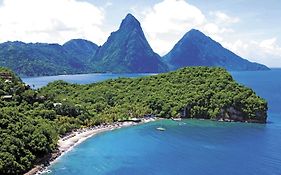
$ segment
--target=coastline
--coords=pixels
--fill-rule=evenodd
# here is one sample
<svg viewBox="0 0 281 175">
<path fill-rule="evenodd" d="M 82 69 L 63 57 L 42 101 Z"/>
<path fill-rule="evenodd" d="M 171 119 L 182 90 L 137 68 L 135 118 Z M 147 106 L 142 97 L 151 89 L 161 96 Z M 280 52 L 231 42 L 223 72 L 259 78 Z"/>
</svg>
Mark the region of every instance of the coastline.
<svg viewBox="0 0 281 175">
<path fill-rule="evenodd" d="M 111 124 L 103 124 L 96 126 L 80 129 L 75 130 L 64 136 L 59 138 L 58 143 L 57 142 L 58 147 L 56 151 L 52 153 L 49 157 L 45 158 L 45 163 L 38 163 L 37 165 L 23 175 L 38 175 L 42 174 L 47 173 L 49 172 L 48 168 L 53 164 L 57 162 L 63 155 L 67 153 L 86 140 L 98 134 L 123 128 L 139 125 L 155 121 L 162 118 L 152 117 L 148 117 L 146 118 L 140 118 L 139 117 L 140 121 L 132 121 L 134 120 L 129 121 L 115 122 Z M 212 121 L 223 122 L 238 122 L 234 120 L 229 120 L 218 119 Z M 178 121 L 182 120 L 182 118 L 171 118 L 171 120 Z M 209 119 L 199 118 L 195 118 L 193 119 L 200 120 L 211 120 Z M 249 122 L 247 121 L 243 121 L 247 123 Z"/>
<path fill-rule="evenodd" d="M 155 116 L 150 118 L 141 118 L 140 122 L 127 121 L 123 122 L 116 122 L 111 124 L 101 125 L 96 126 L 77 130 L 72 132 L 68 135 L 63 137 L 58 140 L 58 148 L 57 152 L 53 153 L 48 160 L 48 164 L 46 165 L 43 164 L 37 165 L 26 173 L 23 175 L 39 175 L 48 172 L 48 168 L 53 164 L 59 160 L 63 155 L 70 151 L 77 146 L 82 143 L 89 138 L 101 133 L 118 129 L 133 126 L 155 121 L 156 120 Z"/>
</svg>

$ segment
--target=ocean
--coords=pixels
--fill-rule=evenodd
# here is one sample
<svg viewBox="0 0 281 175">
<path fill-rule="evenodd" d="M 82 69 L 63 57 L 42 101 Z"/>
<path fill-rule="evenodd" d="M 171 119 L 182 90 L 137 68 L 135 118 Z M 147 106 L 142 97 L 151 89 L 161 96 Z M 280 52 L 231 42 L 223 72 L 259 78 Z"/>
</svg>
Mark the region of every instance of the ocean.
<svg viewBox="0 0 281 175">
<path fill-rule="evenodd" d="M 267 100 L 269 108 L 268 113 L 268 124 L 240 123 L 232 123 L 218 122 L 206 120 L 196 120 L 190 119 L 179 121 L 165 120 L 117 130 L 100 134 L 87 140 L 63 156 L 49 168 L 52 175 L 87 175 L 91 174 L 98 175 L 172 175 L 170 174 L 183 175 L 189 174 L 194 175 L 238 175 L 281 175 L 281 169 L 281 69 L 274 69 L 270 71 L 238 72 L 231 72 L 235 80 L 248 87 L 253 88 L 256 93 Z M 155 129 L 160 126 L 166 127 L 166 131 L 162 132 Z M 94 80 L 85 78 L 86 84 Z"/>
</svg>

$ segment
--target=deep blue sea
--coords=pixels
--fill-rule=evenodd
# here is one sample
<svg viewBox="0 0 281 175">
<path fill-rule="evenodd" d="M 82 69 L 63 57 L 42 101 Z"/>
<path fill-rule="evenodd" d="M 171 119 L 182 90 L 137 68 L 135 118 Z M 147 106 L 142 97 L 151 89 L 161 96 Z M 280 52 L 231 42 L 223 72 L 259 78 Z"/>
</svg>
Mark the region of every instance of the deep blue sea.
<svg viewBox="0 0 281 175">
<path fill-rule="evenodd" d="M 270 71 L 244 72 L 231 72 L 234 78 L 239 82 L 254 89 L 256 93 L 266 99 L 269 103 L 268 120 L 268 124 L 232 123 L 227 123 L 202 120 L 186 120 L 179 122 L 168 120 L 160 121 L 100 134 L 87 140 L 62 157 L 54 164 L 50 168 L 52 175 L 147 175 L 169 175 L 173 174 L 180 175 L 281 175 L 281 69 L 275 69 Z M 162 125 L 168 130 L 164 132 L 157 131 L 155 128 Z M 87 78 L 84 79 L 88 82 Z"/>
</svg>

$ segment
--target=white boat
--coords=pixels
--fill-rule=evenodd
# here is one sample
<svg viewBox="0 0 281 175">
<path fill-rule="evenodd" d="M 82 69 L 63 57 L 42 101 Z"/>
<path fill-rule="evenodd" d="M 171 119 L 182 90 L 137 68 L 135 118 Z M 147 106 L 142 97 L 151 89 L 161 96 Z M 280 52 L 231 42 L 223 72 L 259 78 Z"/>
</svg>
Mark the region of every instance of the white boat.
<svg viewBox="0 0 281 175">
<path fill-rule="evenodd" d="M 157 127 L 156 129 L 160 131 L 165 131 L 166 129 L 162 127 Z"/>
<path fill-rule="evenodd" d="M 163 122 L 162 124 L 163 120 L 159 121 L 161 122 L 161 125 L 159 127 L 155 128 L 160 131 L 165 131 L 166 130 L 163 126 L 162 128 L 163 124 Z"/>
</svg>

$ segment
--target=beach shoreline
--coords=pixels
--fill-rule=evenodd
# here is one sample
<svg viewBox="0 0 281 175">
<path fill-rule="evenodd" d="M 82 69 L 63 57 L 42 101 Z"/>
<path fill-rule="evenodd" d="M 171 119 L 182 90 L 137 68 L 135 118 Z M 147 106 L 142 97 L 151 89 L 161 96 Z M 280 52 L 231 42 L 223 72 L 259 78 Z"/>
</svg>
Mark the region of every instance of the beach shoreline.
<svg viewBox="0 0 281 175">
<path fill-rule="evenodd" d="M 123 128 L 142 124 L 154 121 L 156 120 L 155 116 L 150 118 L 141 118 L 140 122 L 129 121 L 121 122 L 117 122 L 110 124 L 102 125 L 81 129 L 76 130 L 58 140 L 58 147 L 57 152 L 53 153 L 48 160 L 48 164 L 41 164 L 36 166 L 25 174 L 26 175 L 39 175 L 48 172 L 48 168 L 53 164 L 57 162 L 63 155 L 72 150 L 77 146 L 82 143 L 86 140 L 98 134 L 114 130 Z"/>
</svg>

